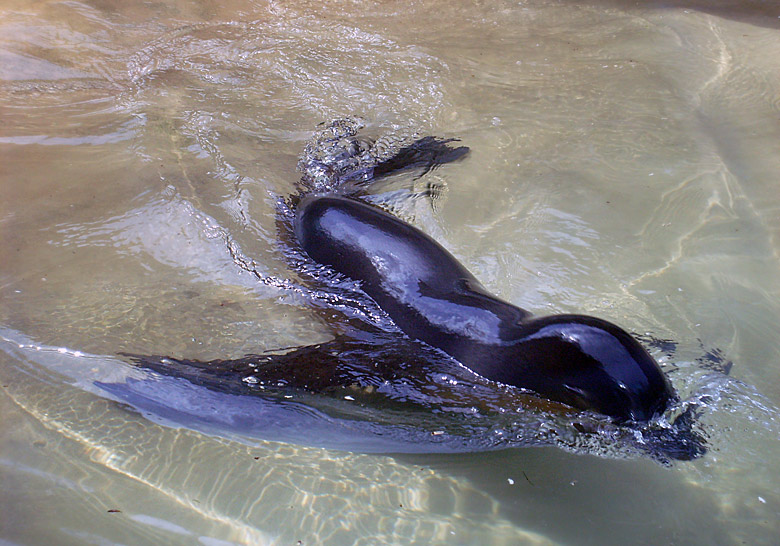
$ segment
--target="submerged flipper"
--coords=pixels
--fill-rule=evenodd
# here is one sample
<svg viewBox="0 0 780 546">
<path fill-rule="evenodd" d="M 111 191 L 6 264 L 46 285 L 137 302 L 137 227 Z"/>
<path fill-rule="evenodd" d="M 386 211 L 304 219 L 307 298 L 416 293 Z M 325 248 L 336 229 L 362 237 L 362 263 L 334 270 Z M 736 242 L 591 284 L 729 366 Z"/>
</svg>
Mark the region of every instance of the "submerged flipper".
<svg viewBox="0 0 780 546">
<path fill-rule="evenodd" d="M 423 176 L 441 165 L 459 160 L 466 156 L 470 151 L 467 146 L 454 147 L 449 144 L 458 140 L 456 139 L 439 139 L 435 137 L 429 136 L 419 139 L 403 148 L 390 158 L 381 162 L 374 167 L 373 174 L 375 179 L 407 170 L 419 170 L 415 177 L 418 178 Z"/>
<path fill-rule="evenodd" d="M 369 393 L 386 386 L 385 394 L 392 396 L 393 384 L 405 383 L 421 390 L 430 385 L 430 375 L 433 371 L 458 373 L 459 365 L 441 353 L 423 344 L 385 334 L 370 334 L 358 339 L 343 335 L 327 342 L 260 354 L 254 354 L 235 359 L 219 359 L 204 361 L 183 359 L 154 355 L 123 354 L 136 365 L 164 375 L 172 375 L 186 379 L 194 384 L 214 390 L 239 394 L 297 391 L 326 394 L 348 389 Z"/>
</svg>

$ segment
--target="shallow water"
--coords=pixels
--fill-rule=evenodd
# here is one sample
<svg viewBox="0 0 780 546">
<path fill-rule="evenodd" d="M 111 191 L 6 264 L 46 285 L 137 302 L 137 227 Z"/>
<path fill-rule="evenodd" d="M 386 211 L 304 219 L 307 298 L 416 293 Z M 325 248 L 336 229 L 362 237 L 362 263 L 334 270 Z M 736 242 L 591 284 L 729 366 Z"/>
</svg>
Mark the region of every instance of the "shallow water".
<svg viewBox="0 0 780 546">
<path fill-rule="evenodd" d="M 773 2 L 580 2 L 384 3 L 40 2 L 14 0 L 0 6 L 0 412 L 0 538 L 11 543 L 400 544 L 580 544 L 627 543 L 774 544 L 780 529 L 780 484 L 773 467 L 780 454 L 780 325 L 780 152 L 780 12 Z M 677 390 L 702 402 L 700 422 L 711 448 L 703 458 L 666 467 L 646 457 L 608 458 L 537 446 L 485 452 L 378 455 L 332 423 L 333 413 L 350 416 L 348 400 L 323 415 L 302 400 L 287 413 L 217 399 L 207 403 L 172 379 L 153 382 L 119 353 L 151 354 L 205 360 L 328 341 L 339 326 L 300 289 L 301 279 L 279 250 L 277 199 L 296 190 L 298 157 L 317 123 L 350 114 L 364 116 L 368 132 L 460 137 L 471 153 L 416 180 L 402 176 L 377 189 L 374 199 L 437 238 L 495 294 L 535 312 L 577 312 L 601 316 L 637 333 L 677 342 L 670 356 L 658 353 Z M 134 380 L 154 390 L 167 405 L 135 409 L 100 384 L 129 385 Z M 169 410 L 192 402 L 200 422 L 178 420 Z M 434 198 L 409 196 L 432 189 Z"/>
</svg>

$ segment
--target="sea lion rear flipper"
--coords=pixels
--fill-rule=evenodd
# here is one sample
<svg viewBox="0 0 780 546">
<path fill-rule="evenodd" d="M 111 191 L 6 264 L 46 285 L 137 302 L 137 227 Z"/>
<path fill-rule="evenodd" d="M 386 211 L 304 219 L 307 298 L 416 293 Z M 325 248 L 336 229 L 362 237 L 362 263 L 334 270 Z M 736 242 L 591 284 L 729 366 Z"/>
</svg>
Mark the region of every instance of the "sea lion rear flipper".
<svg viewBox="0 0 780 546">
<path fill-rule="evenodd" d="M 428 136 L 419 139 L 401 149 L 394 155 L 382 161 L 375 166 L 373 173 L 375 179 L 406 170 L 419 169 L 420 173 L 415 178 L 419 178 L 441 165 L 459 160 L 466 156 L 470 150 L 467 146 L 452 147 L 449 143 L 458 141 L 458 139 L 441 139 L 432 136 Z"/>
</svg>

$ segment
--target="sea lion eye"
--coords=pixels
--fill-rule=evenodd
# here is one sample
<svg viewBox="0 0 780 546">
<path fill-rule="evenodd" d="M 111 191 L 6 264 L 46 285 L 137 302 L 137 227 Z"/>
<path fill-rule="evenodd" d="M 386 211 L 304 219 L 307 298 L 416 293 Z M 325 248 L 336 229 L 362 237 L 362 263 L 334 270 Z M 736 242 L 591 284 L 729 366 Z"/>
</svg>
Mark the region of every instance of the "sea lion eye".
<svg viewBox="0 0 780 546">
<path fill-rule="evenodd" d="M 588 400 L 590 398 L 583 389 L 567 384 L 563 384 L 564 389 L 575 399 L 577 403 L 571 405 L 578 407 L 585 407 L 589 406 Z"/>
</svg>

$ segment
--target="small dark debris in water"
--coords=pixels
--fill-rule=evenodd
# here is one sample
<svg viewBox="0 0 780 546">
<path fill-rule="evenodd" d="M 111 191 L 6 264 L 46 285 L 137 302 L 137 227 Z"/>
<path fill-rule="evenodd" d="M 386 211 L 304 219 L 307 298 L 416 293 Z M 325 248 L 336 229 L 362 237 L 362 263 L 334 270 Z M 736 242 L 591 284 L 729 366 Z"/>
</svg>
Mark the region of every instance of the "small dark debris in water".
<svg viewBox="0 0 780 546">
<path fill-rule="evenodd" d="M 259 460 L 260 458 L 259 456 L 255 456 L 254 459 L 255 460 Z"/>
<path fill-rule="evenodd" d="M 535 484 L 530 480 L 525 471 L 521 471 L 523 475 L 527 482 L 533 486 L 535 486 Z"/>
<path fill-rule="evenodd" d="M 403 504 L 399 504 L 399 507 L 402 508 L 403 508 Z"/>
<path fill-rule="evenodd" d="M 679 344 L 674 340 L 658 338 L 648 334 L 634 334 L 638 339 L 651 347 L 651 348 L 659 350 L 669 355 L 675 352 Z"/>
<path fill-rule="evenodd" d="M 699 339 L 699 345 L 704 354 L 694 360 L 695 362 L 705 369 L 721 373 L 728 376 L 733 366 L 733 361 L 727 360 L 722 350 L 718 348 L 712 349 L 705 348 L 704 343 Z M 660 350 L 671 358 L 677 349 L 679 344 L 673 340 L 657 338 L 649 334 L 642 334 L 634 333 L 633 335 L 642 342 L 654 349 Z"/>
<path fill-rule="evenodd" d="M 705 354 L 695 360 L 704 368 L 728 375 L 733 367 L 733 362 L 725 358 L 721 349 L 716 348 L 711 350 L 705 349 L 703 343 L 699 340 L 700 345 Z"/>
<path fill-rule="evenodd" d="M 121 510 L 117 509 L 109 509 L 108 508 L 107 513 L 121 513 Z"/>
</svg>

